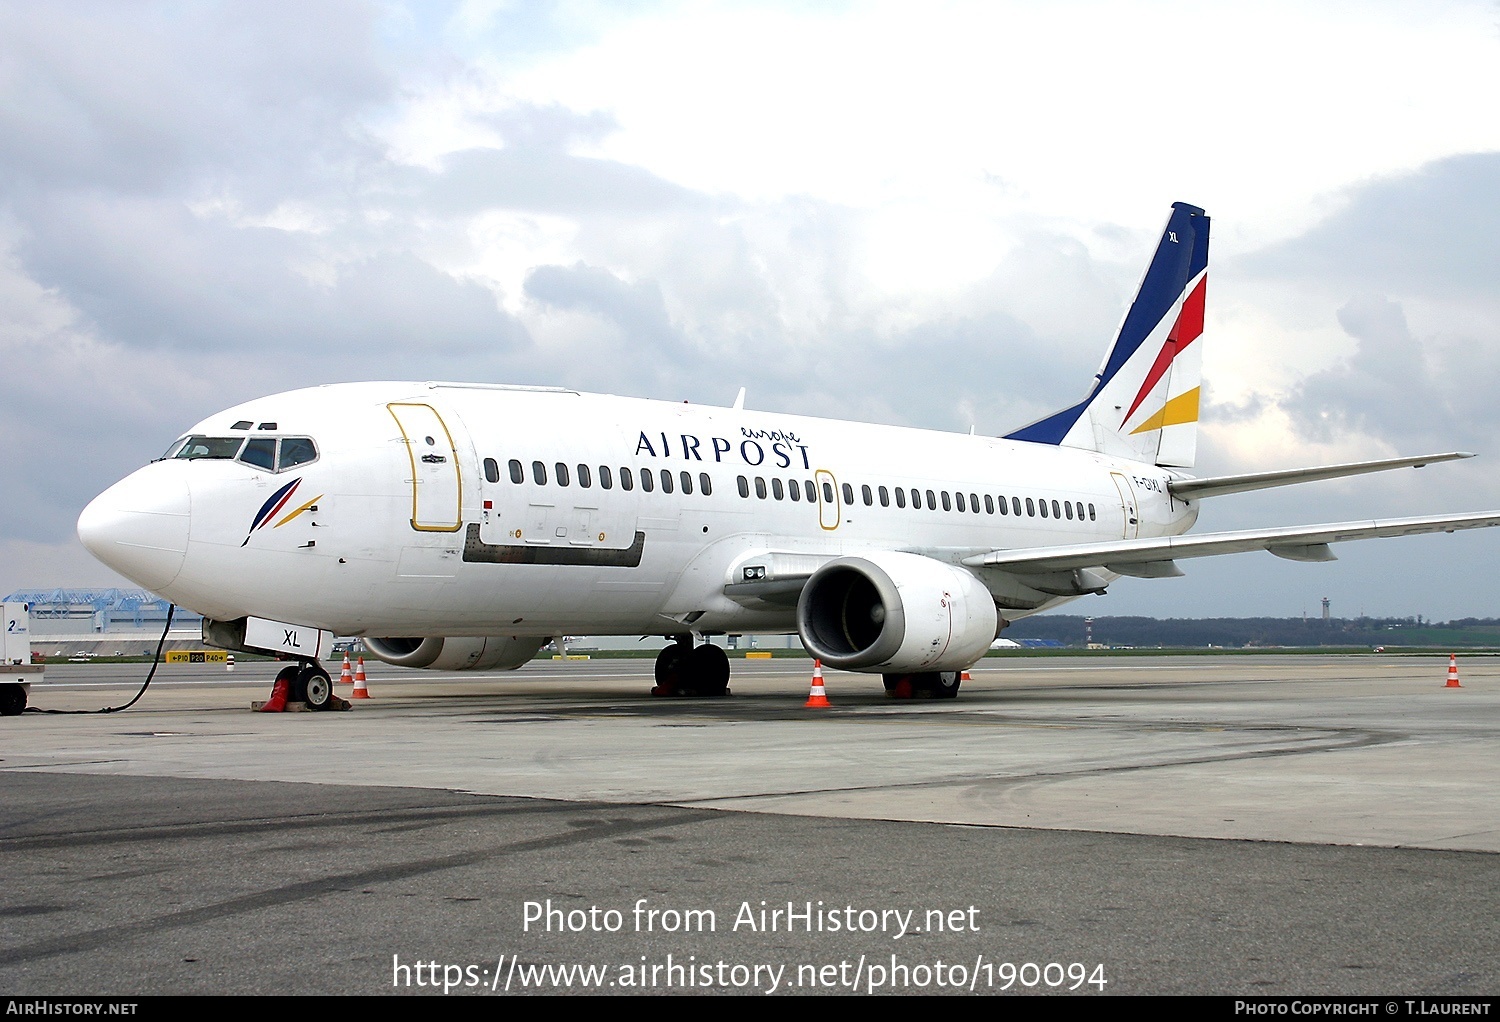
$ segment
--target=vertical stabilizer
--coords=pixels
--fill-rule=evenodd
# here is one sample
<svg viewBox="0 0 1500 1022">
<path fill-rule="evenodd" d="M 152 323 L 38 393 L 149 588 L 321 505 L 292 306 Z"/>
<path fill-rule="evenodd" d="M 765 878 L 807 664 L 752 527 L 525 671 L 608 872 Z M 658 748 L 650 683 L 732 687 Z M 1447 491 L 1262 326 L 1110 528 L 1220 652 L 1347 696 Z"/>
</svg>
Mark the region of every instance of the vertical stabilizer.
<svg viewBox="0 0 1500 1022">
<path fill-rule="evenodd" d="M 1209 219 L 1201 208 L 1176 202 L 1160 242 L 1086 399 L 1007 435 L 1008 439 L 1088 449 L 1164 466 L 1190 468 L 1195 458 L 1201 372 L 1201 349 L 1208 255 Z"/>
</svg>

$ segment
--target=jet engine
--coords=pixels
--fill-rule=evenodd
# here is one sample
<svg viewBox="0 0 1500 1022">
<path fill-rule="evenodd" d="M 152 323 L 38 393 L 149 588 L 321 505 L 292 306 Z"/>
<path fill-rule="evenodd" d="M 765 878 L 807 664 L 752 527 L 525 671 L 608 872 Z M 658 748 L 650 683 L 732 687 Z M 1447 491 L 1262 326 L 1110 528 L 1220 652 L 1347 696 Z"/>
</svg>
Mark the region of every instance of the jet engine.
<svg viewBox="0 0 1500 1022">
<path fill-rule="evenodd" d="M 516 669 L 528 662 L 548 639 L 533 637 L 493 636 L 489 637 L 403 637 L 365 638 L 365 646 L 372 655 L 383 662 L 402 667 L 452 671 L 475 670 Z"/>
<path fill-rule="evenodd" d="M 981 658 L 997 635 L 999 621 L 994 600 L 983 584 L 966 569 L 919 555 L 893 552 L 874 552 L 860 556 L 845 556 L 827 562 L 814 572 L 803 587 L 797 609 L 797 626 L 805 648 L 831 667 L 889 673 L 952 671 L 965 669 Z"/>
</svg>

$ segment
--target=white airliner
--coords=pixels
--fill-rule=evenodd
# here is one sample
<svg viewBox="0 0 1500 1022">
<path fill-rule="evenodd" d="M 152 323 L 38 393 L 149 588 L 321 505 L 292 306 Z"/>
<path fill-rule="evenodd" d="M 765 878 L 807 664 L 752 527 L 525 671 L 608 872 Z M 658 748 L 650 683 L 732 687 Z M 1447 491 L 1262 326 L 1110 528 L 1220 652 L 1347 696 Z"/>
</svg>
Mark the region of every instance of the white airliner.
<svg viewBox="0 0 1500 1022">
<path fill-rule="evenodd" d="M 699 639 L 729 633 L 797 633 L 808 650 L 832 667 L 881 674 L 891 692 L 956 696 L 961 671 L 981 658 L 1007 622 L 1103 589 L 1119 576 L 1177 576 L 1182 558 L 1260 550 L 1296 560 L 1331 560 L 1330 543 L 1498 525 L 1500 512 L 1262 529 L 1187 537 L 1201 498 L 1468 457 L 1455 453 L 1197 480 L 1180 471 L 1194 462 L 1209 224 L 1203 210 L 1178 202 L 1102 366 L 1081 402 L 999 439 L 762 412 L 521 387 L 450 383 L 359 383 L 307 389 L 251 401 L 203 420 L 151 463 L 96 497 L 78 520 L 80 540 L 102 561 L 139 584 L 205 616 L 205 640 L 228 649 L 283 653 L 300 661 L 287 675 L 311 705 L 325 704 L 331 687 L 320 661 L 336 634 L 363 636 L 372 654 L 392 664 L 444 670 L 518 668 L 554 635 L 658 635 L 673 639 L 656 660 L 658 692 L 724 693 L 730 670 L 723 648 Z"/>
</svg>

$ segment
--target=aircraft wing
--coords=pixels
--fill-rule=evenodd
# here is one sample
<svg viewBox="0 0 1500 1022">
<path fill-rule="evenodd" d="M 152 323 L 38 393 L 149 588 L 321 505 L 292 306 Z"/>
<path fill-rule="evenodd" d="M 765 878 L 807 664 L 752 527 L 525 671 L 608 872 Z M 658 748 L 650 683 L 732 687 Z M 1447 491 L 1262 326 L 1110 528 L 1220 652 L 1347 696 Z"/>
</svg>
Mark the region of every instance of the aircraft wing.
<svg viewBox="0 0 1500 1022">
<path fill-rule="evenodd" d="M 1101 567 L 1119 574 L 1141 577 L 1164 577 L 1181 574 L 1173 562 L 1177 559 L 1264 550 L 1291 560 L 1324 561 L 1335 559 L 1328 544 L 1360 539 L 1392 537 L 1500 526 L 1500 510 L 1484 513 L 1363 521 L 1068 545 L 1026 549 L 997 550 L 964 559 L 966 566 L 997 568 L 1022 575 Z"/>
</svg>

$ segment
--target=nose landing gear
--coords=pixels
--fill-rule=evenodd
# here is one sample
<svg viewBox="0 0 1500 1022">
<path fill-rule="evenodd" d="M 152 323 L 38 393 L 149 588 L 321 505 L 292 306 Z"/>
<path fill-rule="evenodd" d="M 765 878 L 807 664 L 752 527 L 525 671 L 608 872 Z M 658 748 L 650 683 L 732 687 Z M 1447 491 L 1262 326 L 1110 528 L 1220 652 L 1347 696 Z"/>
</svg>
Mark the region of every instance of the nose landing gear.
<svg viewBox="0 0 1500 1022">
<path fill-rule="evenodd" d="M 257 707 L 264 712 L 280 712 L 304 709 L 312 711 L 327 710 L 349 710 L 352 703 L 335 695 L 330 674 L 317 661 L 306 661 L 299 664 L 286 666 L 277 675 L 270 700 Z"/>
</svg>

